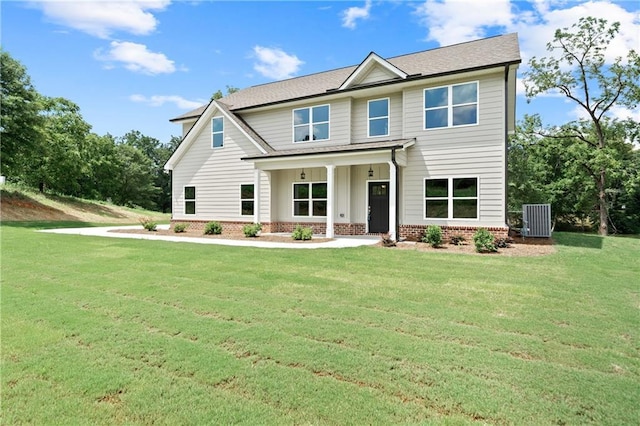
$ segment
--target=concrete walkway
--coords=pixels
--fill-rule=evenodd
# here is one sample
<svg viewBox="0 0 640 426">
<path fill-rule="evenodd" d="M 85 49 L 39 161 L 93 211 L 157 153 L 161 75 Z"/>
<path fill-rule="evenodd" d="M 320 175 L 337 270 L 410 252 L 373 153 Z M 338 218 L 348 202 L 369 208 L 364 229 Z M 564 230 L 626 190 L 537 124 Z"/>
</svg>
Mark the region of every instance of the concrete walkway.
<svg viewBox="0 0 640 426">
<path fill-rule="evenodd" d="M 113 230 L 132 229 L 140 229 L 139 225 L 132 226 L 91 227 L 81 228 L 64 228 L 41 230 L 40 232 L 60 234 L 92 236 L 119 238 L 154 240 L 188 243 L 210 244 L 221 245 L 247 247 L 274 248 L 308 249 L 327 248 L 338 248 L 355 247 L 367 245 L 373 245 L 380 241 L 379 237 L 364 236 L 344 237 L 335 238 L 330 241 L 315 243 L 295 243 L 262 241 L 258 238 L 250 238 L 239 240 L 173 236 L 159 235 L 151 233 L 145 234 L 133 233 L 109 232 Z M 169 225 L 159 225 L 158 229 L 168 229 Z"/>
</svg>

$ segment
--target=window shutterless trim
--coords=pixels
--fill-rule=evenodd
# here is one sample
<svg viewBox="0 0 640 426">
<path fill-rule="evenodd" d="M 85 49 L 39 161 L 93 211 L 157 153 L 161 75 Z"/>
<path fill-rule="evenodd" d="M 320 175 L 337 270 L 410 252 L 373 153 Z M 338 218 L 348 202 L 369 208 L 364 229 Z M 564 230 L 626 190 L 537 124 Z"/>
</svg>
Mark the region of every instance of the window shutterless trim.
<svg viewBox="0 0 640 426">
<path fill-rule="evenodd" d="M 476 176 L 464 175 L 460 176 L 435 177 L 423 178 L 423 195 L 422 199 L 423 207 L 423 219 L 428 220 L 478 221 L 480 218 L 480 177 L 476 175 Z M 453 181 L 459 179 L 476 179 L 476 197 L 453 197 Z M 476 217 L 472 218 L 454 218 L 453 216 L 454 200 L 476 200 Z M 431 197 L 427 198 L 426 193 L 426 188 L 428 180 L 447 180 L 447 196 L 437 197 Z M 427 217 L 426 204 L 428 200 L 435 201 L 447 201 L 447 217 Z"/>
<path fill-rule="evenodd" d="M 378 137 L 382 137 L 389 136 L 390 132 L 390 97 L 385 98 L 373 99 L 367 101 L 367 137 L 371 138 Z M 387 103 L 387 116 L 370 117 L 370 104 L 377 101 L 381 101 L 386 99 Z M 386 134 L 374 135 L 370 135 L 371 125 L 371 119 L 375 120 L 386 119 L 387 121 L 387 130 Z"/>
<path fill-rule="evenodd" d="M 192 185 L 184 185 L 183 188 L 184 200 L 183 204 L 184 212 L 185 215 L 195 215 L 197 212 L 197 193 L 196 186 Z M 187 188 L 193 188 L 193 198 L 187 198 Z M 187 203 L 193 203 L 193 213 L 188 213 L 187 210 Z"/>
<path fill-rule="evenodd" d="M 211 141 L 211 148 L 214 149 L 219 149 L 224 148 L 224 125 L 225 125 L 223 116 L 219 116 L 217 117 L 213 117 L 211 121 L 211 134 L 212 132 Z M 222 124 L 222 130 L 220 131 L 214 131 L 214 120 L 221 120 Z M 215 146 L 215 136 L 217 135 L 221 135 L 221 143 L 223 143 L 219 146 Z"/>
<path fill-rule="evenodd" d="M 326 214 L 322 216 L 313 215 L 313 201 L 322 201 L 327 202 L 327 198 L 313 198 L 313 192 L 312 192 L 314 184 L 326 184 L 328 183 L 325 181 L 305 182 L 301 182 L 292 182 L 292 217 L 297 218 L 327 218 Z M 309 211 L 309 215 L 295 215 L 295 203 L 296 201 L 309 203 L 308 207 Z M 308 185 L 308 198 L 295 198 L 295 185 Z"/>
<path fill-rule="evenodd" d="M 330 122 L 331 110 L 330 104 L 323 104 L 309 107 L 298 108 L 292 109 L 292 139 L 293 143 L 304 143 L 318 141 L 323 141 L 330 140 L 331 128 Z M 327 139 L 313 139 L 313 128 L 314 124 L 327 124 L 328 128 L 327 135 Z M 313 120 L 313 109 L 322 107 L 327 107 L 327 112 L 328 120 L 315 122 Z M 295 135 L 295 131 L 297 127 L 301 127 L 303 126 L 308 126 L 309 134 L 309 139 L 307 140 L 296 141 Z M 309 117 L 309 121 L 310 122 L 296 125 L 295 120 L 295 112 L 303 110 L 308 110 Z"/>
<path fill-rule="evenodd" d="M 239 185 L 240 197 L 240 216 L 253 216 L 255 212 L 255 197 L 254 199 L 255 191 L 255 187 L 254 183 L 242 183 Z M 251 186 L 252 188 L 252 192 L 253 194 L 251 198 L 243 198 L 243 194 L 242 189 L 243 186 Z M 252 212 L 249 214 L 244 214 L 243 211 L 243 203 L 246 202 L 251 202 L 253 207 L 252 208 Z"/>
<path fill-rule="evenodd" d="M 480 107 L 479 98 L 479 80 L 478 80 L 459 83 L 425 88 L 423 91 L 422 103 L 423 107 L 423 130 L 432 130 L 445 129 L 455 127 L 462 127 L 475 126 L 479 124 L 479 111 Z M 467 84 L 475 83 L 476 87 L 476 98 L 475 102 L 469 102 L 457 104 L 453 104 L 453 87 L 467 85 Z M 453 124 L 453 111 L 455 107 L 472 106 L 474 104 L 476 108 L 475 123 L 462 124 L 456 125 Z M 447 104 L 442 106 L 432 107 L 426 107 L 426 92 L 432 90 L 441 89 L 443 88 L 447 88 Z M 445 126 L 427 128 L 427 122 L 426 115 L 427 111 L 432 111 L 447 108 L 447 125 Z"/>
</svg>

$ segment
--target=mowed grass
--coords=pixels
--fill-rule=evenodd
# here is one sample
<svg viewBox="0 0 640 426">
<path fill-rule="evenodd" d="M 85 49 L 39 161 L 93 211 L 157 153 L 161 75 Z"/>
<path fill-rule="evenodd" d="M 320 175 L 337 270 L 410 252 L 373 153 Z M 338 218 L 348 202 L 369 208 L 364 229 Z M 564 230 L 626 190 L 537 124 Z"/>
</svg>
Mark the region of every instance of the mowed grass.
<svg viewBox="0 0 640 426">
<path fill-rule="evenodd" d="M 407 424 L 637 424 L 640 414 L 639 310 L 640 306 L 640 239 L 557 234 L 558 251 L 555 255 L 525 258 L 439 254 L 376 248 L 304 250 L 273 250 L 34 233 L 34 224 L 3 225 L 2 231 L 2 424 Z"/>
</svg>

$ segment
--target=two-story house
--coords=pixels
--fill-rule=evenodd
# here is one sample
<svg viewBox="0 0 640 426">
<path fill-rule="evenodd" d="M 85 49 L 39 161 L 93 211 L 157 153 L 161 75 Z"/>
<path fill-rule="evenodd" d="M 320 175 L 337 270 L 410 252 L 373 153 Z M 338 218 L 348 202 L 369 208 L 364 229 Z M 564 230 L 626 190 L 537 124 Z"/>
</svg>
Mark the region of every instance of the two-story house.
<svg viewBox="0 0 640 426">
<path fill-rule="evenodd" d="M 245 223 L 262 223 L 265 232 L 291 232 L 297 224 L 313 227 L 314 232 L 333 236 L 388 232 L 392 238 L 419 236 L 429 224 L 441 225 L 446 235 L 468 235 L 482 226 L 499 235 L 506 235 L 506 150 L 508 134 L 515 128 L 516 69 L 521 62 L 517 34 L 508 34 L 386 59 L 372 52 L 358 65 L 246 88 L 171 120 L 182 125 L 184 139 L 164 167 L 172 172 L 172 221 L 199 225 L 218 220 L 226 232 L 238 231 Z"/>
</svg>

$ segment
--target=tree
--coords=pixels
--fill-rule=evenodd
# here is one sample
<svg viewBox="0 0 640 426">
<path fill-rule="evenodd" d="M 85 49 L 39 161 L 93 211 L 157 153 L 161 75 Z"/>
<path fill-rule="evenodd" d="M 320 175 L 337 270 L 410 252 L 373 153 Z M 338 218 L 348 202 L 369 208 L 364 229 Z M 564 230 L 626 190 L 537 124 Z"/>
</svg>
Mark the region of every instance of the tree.
<svg viewBox="0 0 640 426">
<path fill-rule="evenodd" d="M 619 23 L 608 24 L 605 19 L 587 17 L 581 19 L 570 28 L 556 30 L 553 41 L 547 44 L 547 51 L 558 52 L 559 56 L 540 58 L 533 57 L 529 63 L 530 68 L 524 75 L 526 94 L 529 99 L 546 92 L 556 90 L 578 105 L 588 118 L 569 123 L 554 132 L 544 132 L 545 136 L 572 141 L 572 146 L 581 145 L 580 154 L 592 157 L 593 164 L 597 163 L 597 168 L 589 173 L 597 191 L 597 206 L 599 214 L 599 233 L 607 236 L 609 219 L 608 208 L 609 189 L 608 174 L 611 163 L 607 161 L 607 140 L 604 128 L 604 120 L 614 106 L 635 107 L 640 100 L 640 88 L 637 83 L 640 76 L 640 58 L 634 50 L 629 51 L 625 61 L 619 57 L 610 65 L 606 65 L 604 52 L 609 44 L 619 31 Z"/>
<path fill-rule="evenodd" d="M 43 97 L 41 102 L 42 108 L 41 115 L 43 119 L 41 130 L 42 137 L 34 152 L 30 157 L 29 163 L 25 168 L 26 181 L 33 187 L 37 187 L 42 191 L 48 189 L 63 194 L 81 196 L 81 181 L 88 172 L 88 168 L 84 158 L 85 142 L 91 128 L 89 124 L 85 122 L 80 113 L 80 109 L 75 103 L 63 98 L 51 98 Z"/>
<path fill-rule="evenodd" d="M 24 168 L 33 152 L 35 147 L 39 144 L 42 136 L 41 129 L 43 118 L 39 113 L 41 109 L 40 96 L 32 84 L 24 66 L 9 55 L 6 51 L 0 50 L 0 91 L 2 104 L 0 122 L 0 156 L 2 164 L 2 174 L 7 175 L 9 179 L 18 180 L 23 176 Z"/>
<path fill-rule="evenodd" d="M 614 232 L 631 233 L 640 231 L 640 199 L 640 176 L 640 152 L 633 150 L 633 142 L 638 140 L 638 124 L 630 120 L 623 121 L 605 118 L 601 122 L 607 144 L 605 149 L 598 151 L 596 156 L 587 144 L 578 144 L 570 137 L 558 137 L 567 131 L 561 127 L 543 137 L 534 130 L 541 126 L 539 116 L 527 116 L 524 121 L 518 123 L 515 134 L 509 141 L 508 158 L 508 188 L 509 210 L 518 210 L 523 203 L 551 202 L 554 222 L 571 223 L 588 220 L 598 224 L 598 190 L 594 176 L 606 163 L 608 180 L 607 197 L 608 201 L 609 223 Z M 580 132 L 592 136 L 596 130 L 584 128 Z"/>
<path fill-rule="evenodd" d="M 234 93 L 240 90 L 239 88 L 227 85 L 226 88 L 226 95 L 224 95 L 220 89 L 213 93 L 211 97 L 211 100 L 217 100 Z"/>
</svg>

